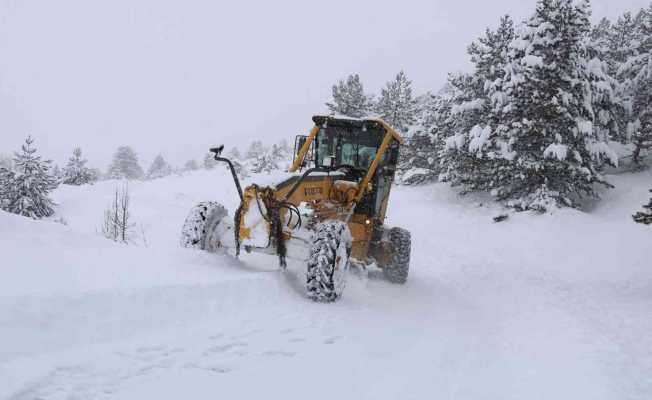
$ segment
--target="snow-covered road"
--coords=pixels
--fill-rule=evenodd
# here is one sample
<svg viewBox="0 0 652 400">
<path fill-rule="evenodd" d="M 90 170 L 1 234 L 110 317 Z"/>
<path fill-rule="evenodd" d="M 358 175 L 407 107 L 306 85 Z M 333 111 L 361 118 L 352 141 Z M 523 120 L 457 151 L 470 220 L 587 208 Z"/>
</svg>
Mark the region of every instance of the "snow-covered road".
<svg viewBox="0 0 652 400">
<path fill-rule="evenodd" d="M 617 187 L 586 214 L 568 210 L 544 217 L 520 213 L 497 225 L 490 220 L 499 212 L 494 205 L 478 207 L 479 199 L 461 198 L 443 184 L 417 188 L 396 187 L 393 193 L 388 224 L 404 226 L 413 232 L 412 273 L 406 286 L 395 286 L 384 281 L 378 271 L 352 271 L 342 300 L 334 304 L 315 304 L 304 298 L 305 267 L 293 262 L 285 272 L 277 271 L 274 258 L 245 254 L 240 260 L 177 248 L 179 228 L 188 209 L 199 200 L 215 199 L 234 209 L 237 195 L 223 170 L 132 184 L 133 213 L 147 239 L 147 246 L 124 246 L 111 243 L 95 233 L 116 182 L 103 182 L 90 187 L 62 187 L 55 194 L 67 226 L 0 213 L 0 399 L 142 399 L 213 398 L 412 399 L 649 399 L 652 395 L 652 271 L 649 259 L 652 246 L 652 229 L 632 223 L 629 216 L 645 200 L 652 173 L 610 177 Z"/>
</svg>

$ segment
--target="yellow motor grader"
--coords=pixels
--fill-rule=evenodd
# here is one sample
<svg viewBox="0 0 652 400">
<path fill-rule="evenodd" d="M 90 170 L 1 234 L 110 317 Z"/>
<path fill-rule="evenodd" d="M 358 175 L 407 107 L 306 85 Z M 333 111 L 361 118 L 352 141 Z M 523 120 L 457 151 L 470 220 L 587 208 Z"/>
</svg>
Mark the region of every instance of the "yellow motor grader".
<svg viewBox="0 0 652 400">
<path fill-rule="evenodd" d="M 211 149 L 217 161 L 224 162 L 229 166 L 240 197 L 240 204 L 233 218 L 229 218 L 227 210 L 219 203 L 210 201 L 200 203 L 189 213 L 182 231 L 181 245 L 213 252 L 226 248 L 234 248 L 237 256 L 241 249 L 278 255 L 281 267 L 286 267 L 286 257 L 307 262 L 307 296 L 315 301 L 332 302 L 341 297 L 347 270 L 352 262 L 366 266 L 374 263 L 383 270 L 386 278 L 392 283 L 404 283 L 408 276 L 411 242 L 410 232 L 401 228 L 391 228 L 384 225 L 390 191 L 395 174 L 399 151 L 403 138 L 381 119 L 362 119 L 328 116 L 313 116 L 314 126 L 307 136 L 300 135 L 296 137 L 293 163 L 285 179 L 272 186 L 251 185 L 242 190 L 234 165 L 229 159 L 221 156 L 223 146 Z"/>
</svg>

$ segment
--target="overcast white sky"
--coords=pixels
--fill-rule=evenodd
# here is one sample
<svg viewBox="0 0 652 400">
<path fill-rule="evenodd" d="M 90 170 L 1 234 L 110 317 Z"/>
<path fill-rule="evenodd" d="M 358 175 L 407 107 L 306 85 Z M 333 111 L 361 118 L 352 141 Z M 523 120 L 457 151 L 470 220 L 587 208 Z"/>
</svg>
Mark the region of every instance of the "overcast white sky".
<svg viewBox="0 0 652 400">
<path fill-rule="evenodd" d="M 333 0 L 326 2 L 279 0 L 273 1 L 155 0 L 0 0 L 0 153 L 11 153 L 30 132 L 45 156 L 63 164 L 75 146 L 81 146 L 92 165 L 105 169 L 116 146 L 129 143 L 138 151 L 145 167 L 158 152 L 177 164 L 191 158 L 201 158 L 209 146 L 220 143 L 244 145 L 255 137 L 270 142 L 308 131 L 312 115 L 324 111 L 323 103 L 329 99 L 333 82 L 353 72 L 360 73 L 367 90 L 374 93 L 402 68 L 413 81 L 417 93 L 440 88 L 448 71 L 469 69 L 465 47 L 488 27 L 494 27 L 505 12 L 520 21 L 533 11 L 535 0 L 433 0 L 371 1 Z M 610 17 L 650 4 L 645 0 L 593 0 L 593 18 Z"/>
</svg>

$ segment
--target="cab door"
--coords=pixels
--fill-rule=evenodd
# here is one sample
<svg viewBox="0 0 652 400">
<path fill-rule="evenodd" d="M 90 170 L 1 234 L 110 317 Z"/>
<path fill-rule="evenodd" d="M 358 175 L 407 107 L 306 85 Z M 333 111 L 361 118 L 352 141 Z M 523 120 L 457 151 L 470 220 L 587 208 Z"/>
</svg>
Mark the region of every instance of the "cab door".
<svg viewBox="0 0 652 400">
<path fill-rule="evenodd" d="M 395 175 L 396 166 L 398 159 L 398 142 L 393 139 L 383 156 L 376 172 L 374 182 L 376 186 L 376 196 L 374 204 L 374 209 L 377 220 L 381 223 L 384 223 L 389 196 Z"/>
</svg>

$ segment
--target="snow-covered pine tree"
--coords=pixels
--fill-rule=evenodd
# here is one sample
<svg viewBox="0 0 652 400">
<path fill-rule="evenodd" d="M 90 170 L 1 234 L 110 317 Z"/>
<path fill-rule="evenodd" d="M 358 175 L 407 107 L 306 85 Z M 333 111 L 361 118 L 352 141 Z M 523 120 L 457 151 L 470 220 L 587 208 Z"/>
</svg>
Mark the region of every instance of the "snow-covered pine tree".
<svg viewBox="0 0 652 400">
<path fill-rule="evenodd" d="M 105 179 L 105 177 L 99 168 L 90 168 L 89 171 L 91 177 L 91 181 L 94 182 L 95 182 L 99 180 Z"/>
<path fill-rule="evenodd" d="M 54 176 L 58 183 L 63 183 L 64 177 L 64 171 L 57 164 L 53 164 L 51 167 L 51 171 L 53 176 Z"/>
<path fill-rule="evenodd" d="M 0 165 L 0 209 L 4 210 L 8 204 L 11 186 L 15 175 L 12 169 L 8 168 L 4 165 Z"/>
<path fill-rule="evenodd" d="M 406 133 L 410 126 L 414 124 L 418 113 L 417 102 L 412 93 L 412 83 L 403 71 L 400 71 L 393 80 L 387 83 L 385 88 L 381 88 L 381 94 L 375 108 L 379 116 L 399 132 Z"/>
<path fill-rule="evenodd" d="M 610 24 L 610 30 L 606 37 L 606 43 L 605 60 L 608 65 L 608 71 L 611 76 L 616 76 L 621 64 L 625 62 L 630 55 L 631 47 L 632 43 L 635 39 L 635 22 L 631 12 L 626 12 L 617 19 L 615 23 Z"/>
<path fill-rule="evenodd" d="M 618 94 L 619 85 L 618 81 L 609 74 L 609 63 L 604 59 L 605 55 L 603 43 L 596 39 L 596 28 L 594 28 L 589 37 L 585 39 L 585 47 L 586 51 L 585 55 L 588 79 L 590 84 L 591 102 L 591 106 L 593 113 L 593 124 L 596 136 L 602 142 L 606 143 L 610 140 L 618 140 L 621 131 L 620 127 L 622 124 L 624 112 L 624 108 L 621 103 Z M 602 30 L 607 28 L 606 22 L 601 22 Z"/>
<path fill-rule="evenodd" d="M 353 74 L 348 76 L 346 80 L 340 80 L 337 84 L 332 87 L 333 102 L 325 103 L 332 113 L 357 118 L 366 117 L 372 108 L 372 103 L 371 98 L 364 93 L 364 89 L 358 74 Z"/>
<path fill-rule="evenodd" d="M 13 168 L 13 163 L 11 157 L 7 155 L 3 154 L 0 153 L 0 168 L 4 168 L 10 170 Z"/>
<path fill-rule="evenodd" d="M 288 139 L 282 139 L 278 142 L 277 146 L 279 150 L 280 153 L 284 155 L 288 155 L 292 153 L 292 148 L 289 144 L 287 140 Z"/>
<path fill-rule="evenodd" d="M 242 159 L 242 155 L 237 147 L 233 146 L 227 153 L 227 157 L 231 160 L 233 161 Z"/>
<path fill-rule="evenodd" d="M 44 160 L 36 154 L 37 150 L 33 145 L 34 141 L 29 135 L 20 151 L 14 154 L 14 171 L 5 176 L 4 189 L 4 209 L 9 212 L 37 219 L 50 216 L 54 213 L 54 202 L 50 199 L 49 194 L 58 184 L 51 172 L 50 160 Z"/>
<path fill-rule="evenodd" d="M 63 176 L 62 183 L 70 185 L 81 185 L 90 183 L 94 181 L 93 172 L 86 166 L 87 160 L 82 158 L 82 152 L 81 148 L 75 148 L 72 156 L 63 170 Z"/>
<path fill-rule="evenodd" d="M 144 174 L 142 168 L 139 164 L 138 158 L 136 153 L 130 146 L 120 146 L 114 154 L 112 162 L 108 170 L 107 175 L 109 179 L 142 179 Z"/>
<path fill-rule="evenodd" d="M 248 177 L 250 172 L 248 166 L 240 161 L 236 159 L 230 159 L 232 162 L 236 173 L 239 177 L 241 179 Z"/>
<path fill-rule="evenodd" d="M 276 145 L 272 145 L 268 150 L 262 153 L 255 158 L 251 160 L 250 165 L 251 172 L 256 173 L 260 173 L 264 172 L 269 173 L 274 170 L 280 169 L 279 162 L 278 148 Z"/>
<path fill-rule="evenodd" d="M 266 151 L 265 147 L 261 141 L 259 140 L 255 140 L 250 143 L 250 144 L 245 153 L 245 158 L 246 160 L 255 159 L 257 158 Z"/>
<path fill-rule="evenodd" d="M 642 154 L 652 147 L 652 4 L 649 9 L 640 10 L 635 20 L 633 37 L 636 38 L 630 42 L 629 48 L 625 51 L 628 57 L 620 66 L 618 70 L 618 76 L 621 83 L 622 95 L 627 113 L 627 124 L 626 135 L 628 140 L 634 144 L 632 159 L 633 163 L 640 166 L 642 162 Z"/>
<path fill-rule="evenodd" d="M 292 160 L 292 153 L 287 141 L 284 139 L 277 144 L 274 144 L 271 149 L 271 153 L 277 164 L 279 168 L 283 168 L 288 167 Z"/>
<path fill-rule="evenodd" d="M 608 63 L 609 68 L 608 72 L 613 76 L 616 69 L 611 66 L 610 44 L 613 28 L 610 20 L 606 18 L 602 18 L 599 22 L 592 27 L 589 37 L 593 48 L 599 52 L 600 59 Z"/>
<path fill-rule="evenodd" d="M 436 180 L 441 171 L 439 156 L 445 135 L 450 128 L 449 123 L 451 105 L 450 94 L 443 91 L 436 95 L 429 94 L 427 99 L 422 103 L 422 111 L 418 118 L 416 124 L 409 130 L 405 143 L 400 150 L 399 164 L 397 168 L 397 174 L 401 183 L 406 185 L 421 184 Z"/>
<path fill-rule="evenodd" d="M 210 170 L 216 167 L 218 162 L 214 159 L 215 155 L 212 153 L 206 153 L 204 157 L 202 162 L 204 170 L 205 169 Z"/>
<path fill-rule="evenodd" d="M 194 171 L 199 169 L 199 167 L 197 161 L 193 159 L 189 160 L 184 164 L 184 170 L 187 171 Z"/>
<path fill-rule="evenodd" d="M 146 175 L 146 179 L 156 179 L 168 176 L 172 173 L 172 168 L 163 157 L 159 153 L 155 158 L 150 166 Z"/>
<path fill-rule="evenodd" d="M 508 162 L 503 153 L 505 146 L 499 135 L 501 116 L 493 108 L 493 100 L 501 98 L 501 87 L 505 72 L 509 47 L 515 36 L 514 23 L 508 15 L 501 18 L 499 27 L 494 31 L 487 28 L 485 35 L 470 45 L 467 51 L 475 68 L 471 74 L 458 74 L 449 76 L 449 85 L 452 89 L 451 106 L 447 123 L 449 127 L 440 156 L 442 167 L 441 180 L 455 185 L 463 185 L 466 191 L 491 191 L 500 186 L 503 175 L 502 171 Z"/>
<path fill-rule="evenodd" d="M 502 127 L 497 128 L 504 147 L 501 155 L 510 163 L 501 169 L 500 183 L 492 192 L 500 199 L 508 200 L 508 204 L 518 209 L 545 211 L 557 206 L 578 206 L 577 199 L 583 196 L 597 196 L 594 188 L 595 184 L 610 186 L 599 172 L 599 167 L 606 161 L 617 164 L 616 155 L 600 137 L 592 102 L 592 85 L 585 42 L 590 27 L 589 20 L 590 13 L 588 0 L 538 0 L 535 13 L 524 25 L 512 44 L 505 76 L 493 96 L 496 108 L 499 112 Z"/>
<path fill-rule="evenodd" d="M 652 196 L 647 204 L 642 206 L 642 207 L 645 211 L 640 211 L 636 213 L 632 216 L 635 222 L 647 224 L 652 224 Z M 652 190 L 649 191 L 652 192 Z"/>
</svg>

